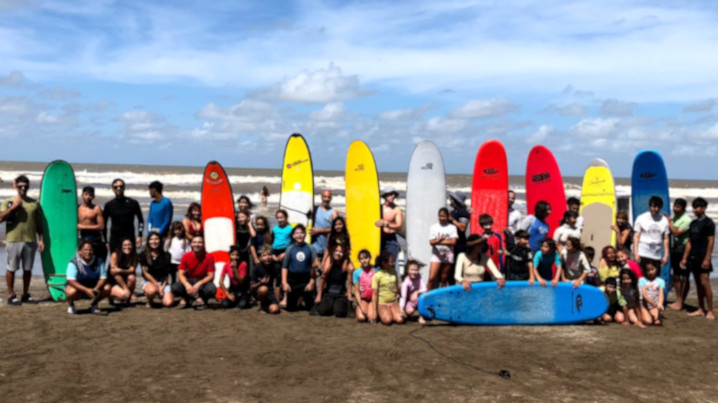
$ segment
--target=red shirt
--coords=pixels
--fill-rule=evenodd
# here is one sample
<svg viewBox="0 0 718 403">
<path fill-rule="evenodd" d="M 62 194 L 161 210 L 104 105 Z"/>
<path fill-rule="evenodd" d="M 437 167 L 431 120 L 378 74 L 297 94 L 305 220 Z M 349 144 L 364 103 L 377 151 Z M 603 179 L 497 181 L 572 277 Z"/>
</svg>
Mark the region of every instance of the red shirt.
<svg viewBox="0 0 718 403">
<path fill-rule="evenodd" d="M 485 252 L 492 260 L 500 272 L 504 273 L 503 260 L 498 252 L 504 248 L 503 241 L 500 235 L 496 233 L 492 233 L 490 237 L 486 242 Z"/>
<path fill-rule="evenodd" d="M 234 273 L 231 267 L 231 263 L 227 262 L 224 267 L 221 274 L 220 278 L 222 278 L 226 275 L 229 277 L 231 284 L 236 286 L 240 284 L 238 279 L 234 277 Z M 238 269 L 239 276 L 246 279 L 247 273 L 247 262 L 240 262 Z"/>
<path fill-rule="evenodd" d="M 182 257 L 178 270 L 187 272 L 185 274 L 188 279 L 201 279 L 207 276 L 208 273 L 214 273 L 215 269 L 215 264 L 213 256 L 208 253 L 204 253 L 204 259 L 200 261 L 192 250 Z"/>
</svg>

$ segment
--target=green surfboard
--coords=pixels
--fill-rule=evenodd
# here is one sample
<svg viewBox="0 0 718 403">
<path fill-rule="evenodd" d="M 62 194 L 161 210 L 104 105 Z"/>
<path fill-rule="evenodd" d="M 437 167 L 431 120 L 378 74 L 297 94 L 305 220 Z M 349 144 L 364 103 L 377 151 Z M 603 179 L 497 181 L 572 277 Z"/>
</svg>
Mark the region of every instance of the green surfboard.
<svg viewBox="0 0 718 403">
<path fill-rule="evenodd" d="M 69 262 L 75 255 L 77 244 L 77 207 L 77 190 L 74 172 L 70 164 L 64 161 L 58 160 L 48 164 L 42 179 L 39 202 L 41 207 L 42 215 L 41 223 L 44 236 L 45 249 L 41 254 L 43 269 L 48 289 L 53 300 L 58 301 L 65 300 L 66 269 Z"/>
</svg>

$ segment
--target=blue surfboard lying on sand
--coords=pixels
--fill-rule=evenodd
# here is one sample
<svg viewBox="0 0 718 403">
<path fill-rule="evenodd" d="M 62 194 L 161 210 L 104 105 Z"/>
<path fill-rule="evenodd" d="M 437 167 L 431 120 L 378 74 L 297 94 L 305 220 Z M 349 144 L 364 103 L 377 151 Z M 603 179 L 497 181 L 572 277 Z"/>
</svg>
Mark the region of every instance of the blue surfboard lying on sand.
<svg viewBox="0 0 718 403">
<path fill-rule="evenodd" d="M 634 224 L 637 217 L 641 214 L 649 210 L 649 200 L 654 195 L 661 197 L 663 200 L 663 207 L 660 214 L 671 214 L 672 208 L 670 204 L 669 191 L 669 185 L 667 173 L 664 162 L 661 156 L 657 151 L 649 150 L 645 150 L 638 153 L 634 161 L 633 165 L 631 181 L 632 189 L 632 213 Z M 665 293 L 667 294 L 671 284 L 670 265 L 670 260 L 666 266 L 662 267 L 660 275 L 666 283 Z M 662 253 L 669 253 L 665 251 Z"/>
<path fill-rule="evenodd" d="M 418 306 L 419 313 L 426 318 L 446 321 L 457 324 L 478 325 L 543 325 L 575 323 L 598 318 L 608 310 L 608 300 L 600 289 L 584 284 L 574 290 L 572 283 L 560 283 L 554 288 L 549 284 L 545 288 L 536 283 L 532 286 L 526 281 L 508 281 L 503 289 L 499 290 L 495 282 L 474 283 L 468 292 L 459 285 L 432 290 L 421 295 Z"/>
</svg>

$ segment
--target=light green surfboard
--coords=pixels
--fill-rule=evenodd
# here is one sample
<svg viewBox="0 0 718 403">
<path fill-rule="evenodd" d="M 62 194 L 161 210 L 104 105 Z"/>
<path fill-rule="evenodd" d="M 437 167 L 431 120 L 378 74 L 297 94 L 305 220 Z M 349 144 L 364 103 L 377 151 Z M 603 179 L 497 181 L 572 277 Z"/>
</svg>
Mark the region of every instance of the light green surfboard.
<svg viewBox="0 0 718 403">
<path fill-rule="evenodd" d="M 76 253 L 77 239 L 77 190 L 74 172 L 70 164 L 64 161 L 58 160 L 50 163 L 47 167 L 42 179 L 39 202 L 41 207 L 42 215 L 41 223 L 44 236 L 45 248 L 41 254 L 44 273 L 49 292 L 53 300 L 58 301 L 66 300 L 64 289 L 66 281 L 65 275 L 67 266 Z"/>
</svg>

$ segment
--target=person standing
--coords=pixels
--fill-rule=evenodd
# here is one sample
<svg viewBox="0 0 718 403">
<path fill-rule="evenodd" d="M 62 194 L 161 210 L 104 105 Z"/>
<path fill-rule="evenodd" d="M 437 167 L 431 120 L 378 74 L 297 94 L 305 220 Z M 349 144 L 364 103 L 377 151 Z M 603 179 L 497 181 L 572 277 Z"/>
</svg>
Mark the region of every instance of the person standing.
<svg viewBox="0 0 718 403">
<path fill-rule="evenodd" d="M 388 250 L 396 260 L 398 255 L 400 246 L 397 237 L 397 232 L 403 228 L 403 213 L 400 207 L 395 204 L 396 200 L 399 194 L 393 187 L 387 187 L 381 195 L 386 202 L 382 205 L 382 219 L 376 221 L 375 225 L 382 228 L 381 239 L 381 250 Z"/>
<path fill-rule="evenodd" d="M 649 200 L 649 211 L 642 214 L 637 217 L 634 224 L 634 261 L 640 264 L 644 277 L 646 264 L 651 263 L 656 267 L 660 268 L 666 265 L 668 261 L 669 243 L 669 228 L 668 219 L 660 213 L 664 203 L 663 199 L 657 196 L 652 196 Z"/>
<path fill-rule="evenodd" d="M 512 190 L 508 190 L 508 225 L 507 227 L 513 236 L 520 228 L 519 227 L 522 217 L 521 212 L 514 207 L 515 202 L 516 198 L 516 193 Z"/>
<path fill-rule="evenodd" d="M 579 214 L 580 208 L 580 200 L 575 197 L 569 197 L 567 200 L 567 211 L 572 211 L 576 213 L 577 217 L 576 221 L 576 225 L 582 232 L 584 225 L 584 218 Z"/>
<path fill-rule="evenodd" d="M 30 185 L 29 179 L 24 175 L 20 175 L 13 181 L 13 186 L 17 192 L 16 196 L 2 200 L 0 207 L 0 222 L 6 221 L 6 244 L 7 260 L 6 279 L 8 294 L 8 304 L 19 306 L 22 302 L 35 302 L 29 293 L 29 288 L 32 276 L 32 269 L 35 257 L 35 251 L 44 251 L 44 239 L 40 222 L 40 207 L 37 200 L 28 197 L 27 192 Z M 14 290 L 15 273 L 22 263 L 23 271 L 23 294 L 19 300 Z"/>
<path fill-rule="evenodd" d="M 167 237 L 172 220 L 173 214 L 173 206 L 171 200 L 163 196 L 163 184 L 158 181 L 153 181 L 148 187 L 150 196 L 152 199 L 150 203 L 149 213 L 147 218 L 148 226 L 148 233 L 158 233 L 163 240 Z"/>
<path fill-rule="evenodd" d="M 312 245 L 316 252 L 320 261 L 323 259 L 324 254 L 327 249 L 327 236 L 332 230 L 332 222 L 338 215 L 338 211 L 331 206 L 332 196 L 331 191 L 325 189 L 321 195 L 322 201 L 321 205 L 316 208 L 314 215 L 314 221 L 313 226 L 310 231 L 313 241 Z"/>
<path fill-rule="evenodd" d="M 83 202 L 78 208 L 78 221 L 77 228 L 79 231 L 79 240 L 87 239 L 92 244 L 93 248 L 94 256 L 105 261 L 107 256 L 107 251 L 103 234 L 105 227 L 105 223 L 102 210 L 98 205 L 94 205 L 95 189 L 91 186 L 87 186 L 82 189 L 82 198 Z"/>
<path fill-rule="evenodd" d="M 669 230 L 672 237 L 672 245 L 670 253 L 670 260 L 673 277 L 674 288 L 676 295 L 676 299 L 674 303 L 668 306 L 671 310 L 682 310 L 685 299 L 689 291 L 690 285 L 689 281 L 690 271 L 686 269 L 682 269 L 680 265 L 688 238 L 691 221 L 687 214 L 685 214 L 687 203 L 685 199 L 679 198 L 674 201 L 673 210 L 674 214 L 673 218 L 668 220 Z"/>
<path fill-rule="evenodd" d="M 683 257 L 681 262 L 681 266 L 693 272 L 697 290 L 699 308 L 688 315 L 693 316 L 698 316 L 705 315 L 706 319 L 714 320 L 715 316 L 713 310 L 713 296 L 710 281 L 710 274 L 713 270 L 711 259 L 711 255 L 714 247 L 715 235 L 715 223 L 704 214 L 708 204 L 706 200 L 700 197 L 693 200 L 692 205 L 694 212 L 695 218 L 691 223 L 689 229 L 689 238 L 686 244 Z"/>
<path fill-rule="evenodd" d="M 135 200 L 124 196 L 125 184 L 124 180 L 117 178 L 112 183 L 112 189 L 116 197 L 105 204 L 103 215 L 106 226 L 110 224 L 110 234 L 109 239 L 105 236 L 108 243 L 109 252 L 115 252 L 124 238 L 136 239 L 135 247 L 140 248 L 142 241 L 142 234 L 144 230 L 144 221 L 141 209 L 139 203 Z M 138 232 L 136 235 L 134 224 L 136 216 L 138 223 Z M 102 234 L 106 235 L 107 227 L 105 227 Z"/>
<path fill-rule="evenodd" d="M 451 208 L 451 222 L 456 228 L 458 237 L 454 249 L 455 255 L 465 252 L 467 247 L 466 244 L 466 230 L 469 228 L 471 215 L 468 210 L 465 203 L 467 197 L 462 191 L 457 191 L 449 195 Z"/>
</svg>

